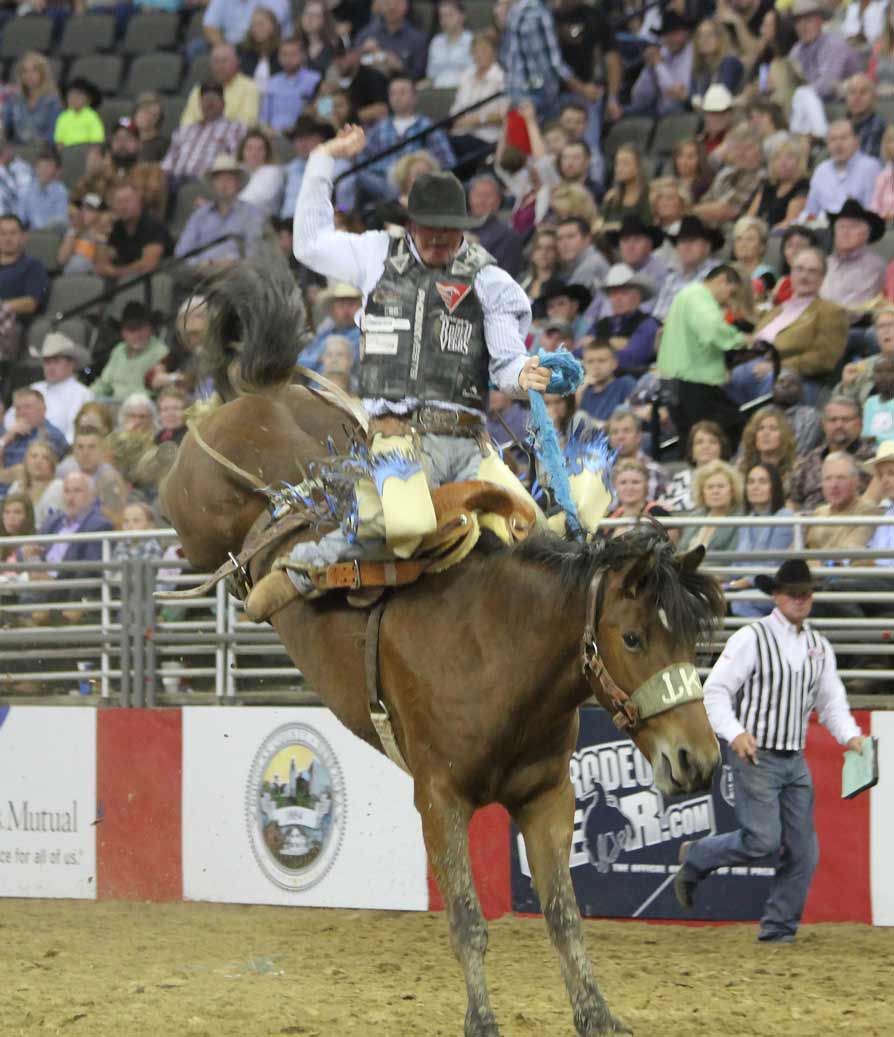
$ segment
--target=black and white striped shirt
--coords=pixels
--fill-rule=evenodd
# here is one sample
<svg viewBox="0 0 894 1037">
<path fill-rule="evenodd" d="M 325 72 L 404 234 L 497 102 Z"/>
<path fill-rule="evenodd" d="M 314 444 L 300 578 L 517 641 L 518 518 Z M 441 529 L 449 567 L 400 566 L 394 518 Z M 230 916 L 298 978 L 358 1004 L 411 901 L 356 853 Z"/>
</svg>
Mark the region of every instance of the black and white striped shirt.
<svg viewBox="0 0 894 1037">
<path fill-rule="evenodd" d="M 798 751 L 805 747 L 810 714 L 815 708 L 821 721 L 842 745 L 861 733 L 850 713 L 844 687 L 838 675 L 834 652 L 828 640 L 805 623 L 800 631 L 776 609 L 771 615 L 739 630 L 731 637 L 705 683 L 705 704 L 711 724 L 718 736 L 730 742 L 744 731 L 751 732 L 761 749 Z"/>
</svg>

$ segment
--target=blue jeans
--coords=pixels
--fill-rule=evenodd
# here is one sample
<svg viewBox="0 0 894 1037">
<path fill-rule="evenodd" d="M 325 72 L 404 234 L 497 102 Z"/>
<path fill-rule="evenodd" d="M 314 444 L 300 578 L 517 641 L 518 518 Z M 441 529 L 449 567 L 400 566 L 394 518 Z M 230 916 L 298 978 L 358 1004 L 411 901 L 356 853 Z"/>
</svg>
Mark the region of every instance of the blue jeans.
<svg viewBox="0 0 894 1037">
<path fill-rule="evenodd" d="M 760 923 L 759 937 L 767 940 L 794 935 L 798 927 L 812 877 L 818 862 L 818 843 L 813 822 L 814 796 L 812 777 L 803 753 L 787 754 L 759 749 L 757 767 L 731 754 L 734 781 L 736 813 L 741 829 L 694 841 L 689 850 L 686 862 L 702 875 L 721 867 L 752 865 L 782 853 Z"/>
</svg>

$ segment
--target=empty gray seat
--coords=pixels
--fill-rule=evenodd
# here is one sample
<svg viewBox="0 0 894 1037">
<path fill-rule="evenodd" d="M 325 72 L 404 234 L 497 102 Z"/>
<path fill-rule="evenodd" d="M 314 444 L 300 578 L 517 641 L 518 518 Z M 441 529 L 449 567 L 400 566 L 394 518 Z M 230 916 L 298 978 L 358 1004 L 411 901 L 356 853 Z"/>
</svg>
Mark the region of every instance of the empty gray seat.
<svg viewBox="0 0 894 1037">
<path fill-rule="evenodd" d="M 107 51 L 113 49 L 115 32 L 115 20 L 112 15 L 98 14 L 87 14 L 70 17 L 66 23 L 57 53 L 66 59 L 95 54 L 99 51 Z"/>
<path fill-rule="evenodd" d="M 94 275 L 62 275 L 53 279 L 49 299 L 46 309 L 47 314 L 52 317 L 63 314 L 103 293 L 105 286 L 103 279 Z M 96 314 L 101 307 L 97 305 L 79 314 L 82 319 L 91 313 Z"/>
<path fill-rule="evenodd" d="M 175 237 L 179 236 L 189 217 L 196 209 L 198 199 L 211 199 L 211 189 L 202 181 L 183 184 L 178 190 L 173 214 L 170 225 L 171 232 Z"/>
<path fill-rule="evenodd" d="M 50 48 L 54 23 L 48 17 L 31 15 L 12 18 L 4 27 L 0 47 L 0 59 L 17 59 L 26 52 L 32 50 L 45 54 Z"/>
<path fill-rule="evenodd" d="M 443 119 L 448 115 L 455 96 L 455 90 L 451 88 L 447 89 L 435 88 L 428 88 L 419 90 L 417 98 L 417 110 L 421 113 L 428 116 L 434 123 Z M 419 143 L 419 147 L 425 147 L 424 141 Z"/>
<path fill-rule="evenodd" d="M 121 82 L 123 70 L 123 59 L 115 55 L 100 55 L 80 56 L 73 61 L 68 73 L 67 82 L 82 76 L 94 84 L 104 96 L 115 95 L 118 91 Z"/>
<path fill-rule="evenodd" d="M 148 91 L 167 93 L 174 93 L 178 90 L 182 75 L 182 59 L 178 54 L 166 53 L 156 53 L 139 56 L 132 62 L 123 92 L 126 96 L 135 98 L 141 93 Z"/>
<path fill-rule="evenodd" d="M 188 94 L 193 86 L 206 80 L 210 77 L 210 60 L 208 54 L 201 54 L 194 59 L 190 65 L 184 82 L 182 88 L 183 94 Z"/>
<path fill-rule="evenodd" d="M 179 18 L 177 14 L 159 11 L 153 11 L 135 15 L 129 20 L 127 30 L 121 48 L 123 53 L 130 56 L 153 53 L 174 48 L 177 43 L 179 27 Z"/>
<path fill-rule="evenodd" d="M 654 123 L 650 118 L 642 117 L 621 118 L 610 127 L 603 140 L 603 150 L 606 155 L 613 156 L 621 144 L 631 143 L 644 152 L 646 149 L 653 130 Z"/>
<path fill-rule="evenodd" d="M 85 170 L 87 153 L 94 144 L 81 144 L 64 147 L 61 152 L 62 162 L 62 180 L 70 190 L 84 174 Z"/>
<path fill-rule="evenodd" d="M 105 127 L 107 135 L 111 135 L 119 120 L 130 116 L 133 108 L 133 102 L 125 98 L 111 98 L 103 101 L 98 112 Z"/>
<path fill-rule="evenodd" d="M 171 97 L 161 97 L 164 120 L 163 127 L 167 135 L 170 135 L 179 125 L 180 118 L 187 102 L 187 97 L 183 95 L 178 95 Z"/>
<path fill-rule="evenodd" d="M 696 136 L 700 119 L 696 113 L 680 113 L 663 117 L 657 124 L 651 147 L 652 151 L 659 157 L 667 157 L 679 141 Z"/>
<path fill-rule="evenodd" d="M 29 231 L 25 245 L 25 251 L 27 255 L 40 261 L 46 268 L 51 275 L 56 273 L 59 268 L 57 256 L 61 235 L 58 231 L 48 230 Z"/>
</svg>

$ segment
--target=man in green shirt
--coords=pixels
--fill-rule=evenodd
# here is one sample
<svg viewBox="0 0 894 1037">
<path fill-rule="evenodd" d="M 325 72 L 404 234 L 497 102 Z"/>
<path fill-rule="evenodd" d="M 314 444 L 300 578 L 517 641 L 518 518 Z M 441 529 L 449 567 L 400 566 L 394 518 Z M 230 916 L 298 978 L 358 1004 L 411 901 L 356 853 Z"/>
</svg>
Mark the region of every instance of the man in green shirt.
<svg viewBox="0 0 894 1037">
<path fill-rule="evenodd" d="M 132 393 L 146 393 L 144 381 L 146 374 L 169 353 L 166 344 L 154 336 L 149 311 L 142 303 L 131 301 L 124 307 L 121 329 L 122 341 L 114 347 L 100 376 L 92 385 L 95 397 L 122 400 Z"/>
<path fill-rule="evenodd" d="M 747 348 L 750 340 L 740 331 L 726 322 L 725 311 L 733 295 L 741 284 L 741 277 L 732 266 L 722 265 L 712 270 L 702 282 L 695 282 L 682 289 L 674 299 L 664 323 L 658 355 L 658 367 L 661 378 L 672 383 L 670 410 L 681 441 L 685 443 L 691 426 L 701 420 L 714 420 L 736 440 L 743 421 L 737 404 L 723 390 L 728 378 L 724 355 L 726 351 Z"/>
</svg>

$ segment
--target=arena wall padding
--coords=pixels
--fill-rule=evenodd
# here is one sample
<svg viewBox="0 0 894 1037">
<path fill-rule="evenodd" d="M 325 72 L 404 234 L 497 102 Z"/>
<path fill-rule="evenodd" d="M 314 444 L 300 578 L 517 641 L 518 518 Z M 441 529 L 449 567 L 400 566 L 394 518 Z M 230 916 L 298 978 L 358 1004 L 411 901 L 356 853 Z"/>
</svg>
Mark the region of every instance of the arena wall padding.
<svg viewBox="0 0 894 1037">
<path fill-rule="evenodd" d="M 178 901 L 183 897 L 181 818 L 182 755 L 181 714 L 180 709 L 103 709 L 98 711 L 97 781 L 98 829 L 97 858 L 98 898 L 112 900 Z"/>
<path fill-rule="evenodd" d="M 807 757 L 813 776 L 816 795 L 815 819 L 820 851 L 820 858 L 805 908 L 803 922 L 872 922 L 872 909 L 870 877 L 870 794 L 864 793 L 851 800 L 841 799 L 842 746 L 814 719 L 810 726 L 807 748 Z M 855 710 L 854 717 L 865 734 L 871 731 L 871 712 Z"/>
<path fill-rule="evenodd" d="M 473 816 L 469 828 L 470 855 L 474 879 L 484 915 L 489 919 L 498 918 L 512 911 L 510 875 L 510 828 L 509 817 L 505 809 L 498 805 L 493 805 L 477 811 Z M 443 898 L 429 866 L 429 910 L 439 911 L 444 909 Z"/>
</svg>

